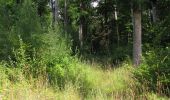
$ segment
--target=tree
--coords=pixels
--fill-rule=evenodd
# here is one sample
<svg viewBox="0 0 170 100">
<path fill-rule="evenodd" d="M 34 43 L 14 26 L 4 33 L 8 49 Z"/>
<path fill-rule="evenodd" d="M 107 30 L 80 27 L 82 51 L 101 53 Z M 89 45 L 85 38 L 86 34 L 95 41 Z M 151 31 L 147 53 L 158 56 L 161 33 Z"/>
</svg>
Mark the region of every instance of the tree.
<svg viewBox="0 0 170 100">
<path fill-rule="evenodd" d="M 52 24 L 53 28 L 55 23 L 56 23 L 57 17 L 56 18 L 57 14 L 57 7 L 56 9 L 57 5 L 57 0 L 50 0 L 51 8 L 53 17 Z"/>
<path fill-rule="evenodd" d="M 68 22 L 67 19 L 68 21 L 67 17 L 68 19 L 67 14 L 67 0 L 64 0 L 64 30 L 67 34 L 67 26 Z"/>
<path fill-rule="evenodd" d="M 142 43 L 141 39 L 142 40 L 141 36 L 142 32 L 141 25 L 141 6 L 140 2 L 133 2 L 132 6 L 133 16 L 133 29 L 134 27 L 133 31 L 134 29 L 133 38 L 133 62 L 134 66 L 136 66 L 140 65 L 141 61 L 142 51 Z"/>
<path fill-rule="evenodd" d="M 151 6 L 152 11 L 151 9 L 153 23 L 156 23 L 159 19 L 158 14 L 157 1 L 158 0 L 150 0 Z"/>
<path fill-rule="evenodd" d="M 84 20 L 83 16 L 80 16 L 79 27 L 79 35 L 80 47 L 82 50 L 83 44 L 83 28 Z M 82 2 L 81 0 L 80 3 L 80 11 L 83 11 L 84 7 L 83 3 Z"/>
</svg>

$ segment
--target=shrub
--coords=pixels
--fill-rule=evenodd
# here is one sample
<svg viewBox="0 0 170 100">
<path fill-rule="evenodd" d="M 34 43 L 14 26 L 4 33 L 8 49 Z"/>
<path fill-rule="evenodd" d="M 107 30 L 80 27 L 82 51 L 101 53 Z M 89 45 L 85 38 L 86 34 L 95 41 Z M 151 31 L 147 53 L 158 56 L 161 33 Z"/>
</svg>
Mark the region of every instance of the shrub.
<svg viewBox="0 0 170 100">
<path fill-rule="evenodd" d="M 150 51 L 145 54 L 145 57 L 142 65 L 138 68 L 136 70 L 134 74 L 135 74 L 135 76 L 139 81 L 141 83 L 144 85 L 148 86 L 150 90 L 161 94 L 165 94 L 169 95 L 170 93 L 170 61 L 170 48 L 166 47 L 168 48 L 162 49 L 157 49 Z"/>
</svg>

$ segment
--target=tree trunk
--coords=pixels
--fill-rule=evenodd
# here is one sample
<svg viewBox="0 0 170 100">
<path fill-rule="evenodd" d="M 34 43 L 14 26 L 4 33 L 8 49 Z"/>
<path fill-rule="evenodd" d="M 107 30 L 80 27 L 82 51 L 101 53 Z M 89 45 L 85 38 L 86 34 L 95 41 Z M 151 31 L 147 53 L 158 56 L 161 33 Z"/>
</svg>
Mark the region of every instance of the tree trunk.
<svg viewBox="0 0 170 100">
<path fill-rule="evenodd" d="M 16 3 L 19 4 L 20 2 L 20 0 L 16 0 Z"/>
<path fill-rule="evenodd" d="M 115 5 L 115 9 L 114 14 L 115 21 L 116 27 L 115 25 L 116 29 L 117 39 L 117 45 L 119 48 L 120 43 L 120 39 L 119 30 L 118 18 L 117 11 L 117 5 Z"/>
<path fill-rule="evenodd" d="M 67 30 L 67 0 L 65 0 L 64 3 L 64 28 L 66 29 L 64 29 L 66 34 Z"/>
<path fill-rule="evenodd" d="M 151 0 L 151 4 L 152 10 L 151 9 L 153 23 L 155 23 L 159 20 L 157 8 L 157 0 Z"/>
<path fill-rule="evenodd" d="M 59 22 L 58 21 L 58 15 L 59 17 L 58 10 L 59 10 L 58 5 L 58 0 L 55 0 L 55 23 Z"/>
<path fill-rule="evenodd" d="M 141 45 L 142 47 L 141 40 L 141 36 L 142 32 L 141 27 L 141 10 L 139 9 L 133 9 L 133 24 L 134 28 L 133 43 L 133 62 L 134 66 L 136 66 L 140 65 L 141 61 L 142 53 L 142 49 Z"/>
<path fill-rule="evenodd" d="M 53 17 L 52 24 L 53 28 L 58 21 L 58 15 L 59 17 L 58 12 L 58 0 L 50 0 L 51 2 L 52 13 Z"/>
<path fill-rule="evenodd" d="M 55 9 L 56 11 L 55 6 L 55 1 L 54 0 L 50 0 L 51 7 L 53 19 L 52 20 L 52 26 L 54 29 L 55 22 L 56 18 L 55 20 L 56 16 L 55 18 L 55 11 L 56 13 Z"/>
<path fill-rule="evenodd" d="M 83 46 L 83 24 L 81 20 L 80 19 L 79 30 L 79 36 L 80 48 L 84 47 Z"/>
<path fill-rule="evenodd" d="M 82 50 L 84 39 L 84 30 L 85 26 L 84 25 L 85 22 L 84 19 L 85 21 L 84 16 L 80 16 L 79 27 L 79 37 L 80 47 Z M 80 8 L 81 12 L 84 10 L 84 6 L 82 0 L 80 3 Z"/>
<path fill-rule="evenodd" d="M 104 1 L 105 5 L 104 10 L 105 8 L 104 12 L 105 10 L 104 15 L 104 25 L 107 25 L 108 19 L 108 13 L 106 8 L 107 4 L 107 0 Z"/>
</svg>

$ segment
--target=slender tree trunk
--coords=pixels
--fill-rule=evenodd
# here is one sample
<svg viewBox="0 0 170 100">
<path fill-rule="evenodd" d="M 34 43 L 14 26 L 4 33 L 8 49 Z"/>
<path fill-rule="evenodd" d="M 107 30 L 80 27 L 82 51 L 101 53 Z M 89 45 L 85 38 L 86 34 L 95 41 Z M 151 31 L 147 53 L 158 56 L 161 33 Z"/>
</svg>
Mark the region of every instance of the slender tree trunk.
<svg viewBox="0 0 170 100">
<path fill-rule="evenodd" d="M 152 15 L 153 23 L 155 23 L 159 20 L 157 6 L 157 0 L 151 0 L 151 4 L 152 10 L 151 11 Z"/>
<path fill-rule="evenodd" d="M 107 25 L 108 19 L 108 13 L 106 8 L 107 4 L 107 0 L 104 1 L 105 5 L 105 9 L 104 12 L 105 10 L 104 15 L 104 24 Z"/>
<path fill-rule="evenodd" d="M 79 36 L 80 48 L 84 47 L 83 46 L 83 24 L 81 20 L 80 19 L 79 30 Z"/>
<path fill-rule="evenodd" d="M 58 10 L 59 10 L 58 5 L 58 0 L 55 0 L 55 23 L 58 23 L 58 15 L 59 17 Z"/>
<path fill-rule="evenodd" d="M 52 19 L 52 24 L 53 28 L 58 21 L 58 15 L 59 17 L 58 12 L 58 0 L 50 0 L 52 9 L 53 21 Z"/>
<path fill-rule="evenodd" d="M 79 27 L 79 37 L 80 47 L 82 50 L 84 39 L 84 25 L 85 21 L 84 20 L 84 16 L 80 16 Z M 83 11 L 84 10 L 84 6 L 82 0 L 80 3 L 80 10 Z"/>
<path fill-rule="evenodd" d="M 64 28 L 66 29 L 64 29 L 66 34 L 67 30 L 67 0 L 65 0 L 64 3 Z"/>
<path fill-rule="evenodd" d="M 55 22 L 56 18 L 55 20 L 56 16 L 55 18 L 55 11 L 56 13 L 55 9 L 56 11 L 55 6 L 55 1 L 51 0 L 50 1 L 51 7 L 53 19 L 52 20 L 52 26 L 54 29 Z"/>
<path fill-rule="evenodd" d="M 117 44 L 118 48 L 120 44 L 120 40 L 119 29 L 118 21 L 117 18 L 118 20 L 117 11 L 117 6 L 115 4 L 115 9 L 114 14 L 116 27 L 117 40 Z"/>
<path fill-rule="evenodd" d="M 139 9 L 133 9 L 133 17 L 134 21 L 133 19 L 134 24 L 133 22 L 134 29 L 133 42 L 133 62 L 134 66 L 136 66 L 140 65 L 141 61 L 142 53 L 142 49 L 141 45 L 142 47 L 141 36 L 142 32 L 141 27 L 141 10 Z"/>
<path fill-rule="evenodd" d="M 119 30 L 117 19 L 116 22 L 116 27 L 117 39 L 117 45 L 119 48 L 120 43 L 120 39 Z"/>
</svg>

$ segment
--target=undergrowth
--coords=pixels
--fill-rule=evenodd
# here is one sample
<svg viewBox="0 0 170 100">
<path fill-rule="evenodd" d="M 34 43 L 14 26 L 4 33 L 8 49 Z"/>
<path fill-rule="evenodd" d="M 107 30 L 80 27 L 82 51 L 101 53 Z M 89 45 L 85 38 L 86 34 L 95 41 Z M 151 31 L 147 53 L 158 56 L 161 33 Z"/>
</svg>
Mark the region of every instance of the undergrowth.
<svg viewBox="0 0 170 100">
<path fill-rule="evenodd" d="M 123 63 L 117 67 L 108 69 L 104 69 L 99 65 L 94 63 L 90 64 L 85 62 L 81 62 L 76 56 L 70 56 L 72 51 L 68 48 L 70 47 L 66 40 L 62 38 L 54 32 L 49 32 L 42 37 L 42 41 L 44 41 L 44 46 L 38 50 L 40 51 L 36 53 L 36 50 L 32 50 L 33 52 L 28 51 L 29 46 L 22 41 L 22 39 L 19 39 L 20 47 L 13 50 L 13 57 L 10 57 L 9 61 L 1 61 L 0 66 L 0 99 L 7 100 L 52 100 L 125 100 L 123 99 L 130 100 L 137 100 L 139 99 L 144 100 L 148 99 L 149 100 L 168 100 L 168 98 L 159 96 L 156 92 L 152 91 L 151 92 L 149 87 L 145 86 L 145 84 L 141 84 L 137 77 L 136 78 L 134 73 L 135 69 L 133 68 L 131 63 Z M 146 80 L 142 82 L 147 82 Z"/>
</svg>

